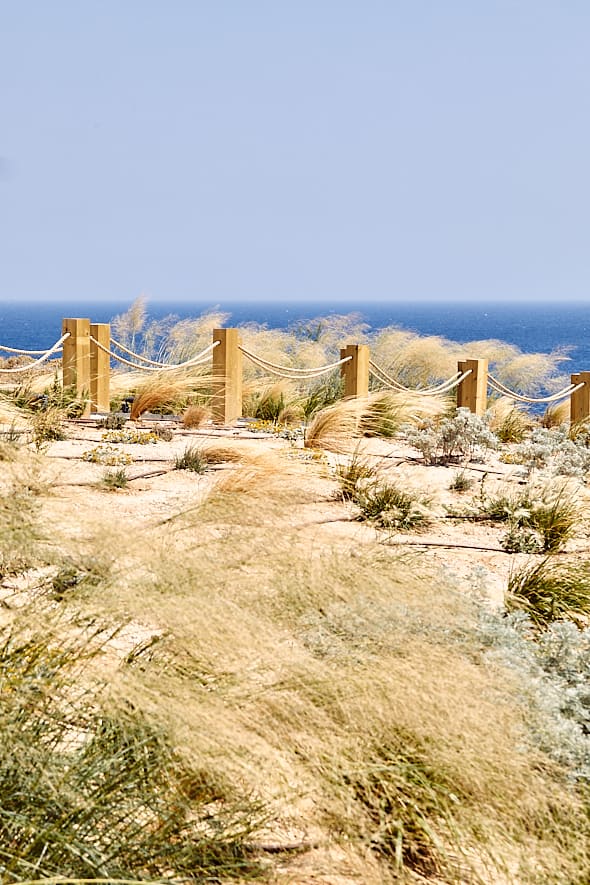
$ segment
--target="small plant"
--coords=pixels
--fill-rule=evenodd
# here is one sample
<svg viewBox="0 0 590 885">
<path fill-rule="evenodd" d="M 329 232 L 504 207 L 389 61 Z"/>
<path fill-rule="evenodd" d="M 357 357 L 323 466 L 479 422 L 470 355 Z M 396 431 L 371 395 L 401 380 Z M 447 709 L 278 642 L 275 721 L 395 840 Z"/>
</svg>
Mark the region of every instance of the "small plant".
<svg viewBox="0 0 590 885">
<path fill-rule="evenodd" d="M 90 557 L 86 557 L 79 561 L 69 559 L 65 561 L 51 581 L 51 593 L 58 600 L 62 600 L 76 588 L 87 587 L 95 587 L 108 576 L 110 569 L 110 564 L 105 561 Z"/>
<path fill-rule="evenodd" d="M 376 483 L 359 492 L 356 499 L 361 511 L 360 520 L 367 520 L 380 527 L 404 531 L 423 527 L 428 524 L 430 516 L 428 506 L 430 502 L 425 499 L 421 499 L 417 494 L 399 489 L 395 486 L 387 483 Z"/>
<path fill-rule="evenodd" d="M 590 563 L 586 562 L 557 563 L 550 557 L 546 557 L 539 563 L 513 571 L 509 578 L 506 605 L 509 611 L 518 610 L 524 611 L 537 626 L 545 627 L 553 621 L 561 619 L 571 620 L 580 627 L 587 627 L 590 623 Z"/>
<path fill-rule="evenodd" d="M 82 455 L 82 460 L 92 463 L 101 464 L 108 466 L 119 466 L 131 464 L 133 460 L 131 455 L 125 452 L 118 450 L 111 445 L 100 445 L 86 451 Z"/>
<path fill-rule="evenodd" d="M 129 480 L 129 478 L 124 468 L 121 468 L 117 470 L 108 470 L 103 474 L 101 482 L 104 488 L 111 490 L 123 489 L 127 487 Z"/>
<path fill-rule="evenodd" d="M 449 486 L 449 490 L 453 491 L 462 492 L 470 490 L 473 486 L 475 482 L 474 478 L 468 475 L 464 469 L 456 472 Z"/>
<path fill-rule="evenodd" d="M 32 417 L 32 422 L 33 442 L 38 452 L 46 442 L 58 441 L 66 439 L 66 435 L 63 424 L 65 415 L 63 409 L 56 407 L 50 407 L 44 410 L 34 413 Z"/>
<path fill-rule="evenodd" d="M 419 429 L 409 425 L 404 428 L 409 444 L 420 451 L 428 464 L 445 464 L 465 460 L 483 460 L 484 450 L 498 448 L 498 439 L 489 428 L 489 420 L 473 414 L 466 408 L 458 408 L 453 416 L 436 422 L 428 418 Z"/>
<path fill-rule="evenodd" d="M 336 468 L 336 475 L 340 486 L 339 496 L 345 501 L 356 501 L 362 488 L 366 485 L 366 481 L 375 476 L 375 470 L 366 460 L 362 458 L 358 449 L 356 449 L 351 459 L 343 464 L 338 464 Z"/>
<path fill-rule="evenodd" d="M 524 553 L 533 554 L 542 552 L 542 545 L 538 533 L 526 526 L 520 525 L 512 525 L 509 530 L 503 537 L 500 542 L 501 547 L 508 553 Z"/>
<path fill-rule="evenodd" d="M 125 426 L 127 419 L 125 416 L 117 414 L 110 414 L 96 423 L 99 428 L 110 430 L 121 430 Z"/>
<path fill-rule="evenodd" d="M 176 457 L 175 462 L 175 469 L 180 470 L 186 470 L 194 472 L 198 474 L 202 474 L 207 470 L 208 464 L 208 459 L 202 448 L 195 446 L 188 446 L 182 455 Z"/>
<path fill-rule="evenodd" d="M 159 440 L 166 442 L 170 442 L 174 437 L 174 431 L 170 427 L 163 425 L 155 425 L 151 431 L 157 438 Z"/>
<path fill-rule="evenodd" d="M 103 433 L 101 438 L 104 442 L 111 443 L 134 444 L 144 445 L 157 443 L 159 439 L 158 435 L 153 431 L 145 431 L 130 429 L 124 429 L 120 430 L 113 430 Z"/>
<path fill-rule="evenodd" d="M 188 429 L 197 428 L 203 425 L 210 418 L 210 411 L 206 406 L 193 404 L 187 407 L 182 417 L 183 426 Z"/>
<path fill-rule="evenodd" d="M 511 495 L 501 494 L 494 497 L 485 495 L 482 491 L 481 512 L 485 518 L 495 522 L 508 522 L 511 527 L 505 539 L 506 549 L 515 545 L 509 552 L 534 552 L 531 532 L 538 538 L 538 550 L 545 552 L 555 552 L 563 547 L 573 534 L 578 516 L 578 508 L 570 490 L 566 485 L 553 486 L 549 484 L 544 487 L 529 486 L 516 494 Z M 522 542 L 532 549 L 519 551 L 518 546 Z M 528 541 L 524 540 L 528 532 Z M 518 531 L 525 528 L 527 532 Z"/>
</svg>

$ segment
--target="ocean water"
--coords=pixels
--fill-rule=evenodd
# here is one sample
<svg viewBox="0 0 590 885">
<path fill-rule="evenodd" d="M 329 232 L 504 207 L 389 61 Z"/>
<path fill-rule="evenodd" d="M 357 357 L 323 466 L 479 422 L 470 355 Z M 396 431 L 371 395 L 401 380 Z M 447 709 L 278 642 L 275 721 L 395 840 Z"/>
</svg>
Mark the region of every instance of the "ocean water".
<svg viewBox="0 0 590 885">
<path fill-rule="evenodd" d="M 284 304 L 264 302 L 256 303 L 153 302 L 148 301 L 147 311 L 150 318 L 159 319 L 170 314 L 183 318 L 194 317 L 209 309 L 217 308 L 231 315 L 226 325 L 239 325 L 249 321 L 264 324 L 272 328 L 285 328 L 302 320 L 337 313 L 358 313 L 372 330 L 394 325 L 426 335 L 438 335 L 461 343 L 484 339 L 499 339 L 516 345 L 525 353 L 563 350 L 568 356 L 568 361 L 562 364 L 562 372 L 590 371 L 590 306 L 582 303 L 508 303 L 478 304 L 419 302 L 364 303 L 305 302 Z M 61 336 L 61 318 L 68 316 L 88 316 L 95 322 L 106 322 L 129 307 L 129 302 L 80 303 L 0 303 L 0 344 L 27 349 L 46 349 Z"/>
</svg>

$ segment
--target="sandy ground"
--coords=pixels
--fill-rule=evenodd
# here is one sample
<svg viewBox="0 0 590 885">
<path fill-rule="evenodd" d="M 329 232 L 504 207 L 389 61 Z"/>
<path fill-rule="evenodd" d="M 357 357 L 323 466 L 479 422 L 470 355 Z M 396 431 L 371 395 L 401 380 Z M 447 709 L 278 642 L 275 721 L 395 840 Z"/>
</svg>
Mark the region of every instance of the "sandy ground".
<svg viewBox="0 0 590 885">
<path fill-rule="evenodd" d="M 58 521 L 75 535 L 89 519 L 117 524 L 123 532 L 126 524 L 139 525 L 166 518 L 204 499 L 221 471 L 236 472 L 244 468 L 239 462 L 219 463 L 202 475 L 174 469 L 174 460 L 190 445 L 223 445 L 231 448 L 248 458 L 275 453 L 285 480 L 306 489 L 305 502 L 283 514 L 312 555 L 314 549 L 359 545 L 378 538 L 382 543 L 399 546 L 442 571 L 460 591 L 481 593 L 497 605 L 502 605 L 510 570 L 527 557 L 504 552 L 500 542 L 507 529 L 503 525 L 449 518 L 449 509 L 457 512 L 476 505 L 484 487 L 487 494 L 501 488 L 516 492 L 523 483 L 522 468 L 502 463 L 497 453 L 491 453 L 484 464 L 468 464 L 465 471 L 475 482 L 467 493 L 448 489 L 458 470 L 457 466 L 425 466 L 414 449 L 397 440 L 367 439 L 350 443 L 350 453 L 356 446 L 381 475 L 403 489 L 415 490 L 428 501 L 435 518 L 425 530 L 391 534 L 357 521 L 358 508 L 340 499 L 336 472 L 339 464 L 344 464 L 351 455 L 307 451 L 300 442 L 293 443 L 266 433 L 252 433 L 245 422 L 230 428 L 207 427 L 187 432 L 177 423 L 141 421 L 135 426 L 143 431 L 155 426 L 167 426 L 173 431 L 172 441 L 149 444 L 118 444 L 113 448 L 130 456 L 131 462 L 125 468 L 130 481 L 127 488 L 114 492 L 101 489 L 100 481 L 108 467 L 83 460 L 84 453 L 106 443 L 95 421 L 71 422 L 66 440 L 49 444 L 46 455 L 53 493 L 45 506 L 49 519 Z M 569 553 L 587 550 L 589 533 L 585 521 L 566 548 Z M 578 493 L 586 509 L 589 500 L 584 486 L 579 485 Z"/>
</svg>

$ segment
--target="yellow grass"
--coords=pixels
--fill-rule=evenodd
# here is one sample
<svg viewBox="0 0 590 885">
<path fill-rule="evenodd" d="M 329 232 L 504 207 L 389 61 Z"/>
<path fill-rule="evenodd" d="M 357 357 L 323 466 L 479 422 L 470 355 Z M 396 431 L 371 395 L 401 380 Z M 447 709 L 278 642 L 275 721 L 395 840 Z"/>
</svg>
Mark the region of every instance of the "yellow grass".
<svg viewBox="0 0 590 885">
<path fill-rule="evenodd" d="M 526 715 L 509 672 L 482 662 L 470 602 L 444 586 L 441 576 L 384 548 L 313 545 L 301 534 L 306 504 L 314 498 L 314 469 L 279 455 L 237 471 L 232 485 L 216 485 L 213 501 L 166 526 L 122 531 L 116 537 L 117 565 L 102 586 L 80 598 L 72 608 L 114 623 L 133 622 L 140 637 L 156 640 L 132 665 L 117 664 L 131 649 L 115 645 L 102 664 L 110 675 L 112 693 L 168 726 L 182 755 L 205 771 L 226 777 L 265 801 L 271 813 L 264 842 L 315 843 L 315 848 L 295 857 L 277 855 L 277 877 L 296 882 L 340 880 L 366 885 L 407 881 L 506 883 L 577 883 L 588 859 L 584 813 L 572 790 L 527 742 Z M 74 535 L 61 539 L 64 553 L 80 544 Z M 105 547 L 100 533 L 89 532 L 89 546 Z"/>
</svg>

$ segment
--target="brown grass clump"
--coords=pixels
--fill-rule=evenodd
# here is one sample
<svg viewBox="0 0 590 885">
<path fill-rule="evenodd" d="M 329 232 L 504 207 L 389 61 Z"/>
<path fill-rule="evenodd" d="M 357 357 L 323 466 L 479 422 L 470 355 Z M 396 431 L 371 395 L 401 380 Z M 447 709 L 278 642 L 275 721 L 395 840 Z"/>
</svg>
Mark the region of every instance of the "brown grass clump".
<svg viewBox="0 0 590 885">
<path fill-rule="evenodd" d="M 557 427 L 569 421 L 570 417 L 570 403 L 569 399 L 562 402 L 547 407 L 541 419 L 541 425 L 547 429 Z"/>
<path fill-rule="evenodd" d="M 188 429 L 192 429 L 200 427 L 210 419 L 211 415 L 211 411 L 207 406 L 194 404 L 188 406 L 184 412 L 182 418 L 183 426 Z"/>
<path fill-rule="evenodd" d="M 415 423 L 430 417 L 439 417 L 448 409 L 448 402 L 445 397 L 422 396 L 412 393 L 389 391 L 380 391 L 367 397 L 340 401 L 316 413 L 306 431 L 305 446 L 309 448 L 321 448 L 336 452 L 344 452 L 350 449 L 350 442 L 360 435 L 373 436 L 393 436 L 404 423 Z"/>
<path fill-rule="evenodd" d="M 131 420 L 136 420 L 147 411 L 178 408 L 197 384 L 201 385 L 207 382 L 203 376 L 190 375 L 184 372 L 174 373 L 156 373 L 137 387 L 130 415 Z"/>
<path fill-rule="evenodd" d="M 350 441 L 359 436 L 359 427 L 366 401 L 359 398 L 343 400 L 316 413 L 306 430 L 305 439 L 305 448 L 321 448 L 336 452 L 346 452 L 350 446 Z"/>
<path fill-rule="evenodd" d="M 519 442 L 523 440 L 527 431 L 532 428 L 533 422 L 529 414 L 509 397 L 500 397 L 491 402 L 487 413 L 490 419 L 489 428 L 497 435 L 501 442 Z"/>
<path fill-rule="evenodd" d="M 220 444 L 207 444 L 202 447 L 202 452 L 208 464 L 217 464 L 231 462 L 241 462 L 244 458 L 244 453 L 237 448 Z"/>
</svg>

